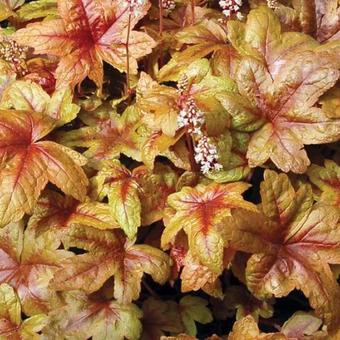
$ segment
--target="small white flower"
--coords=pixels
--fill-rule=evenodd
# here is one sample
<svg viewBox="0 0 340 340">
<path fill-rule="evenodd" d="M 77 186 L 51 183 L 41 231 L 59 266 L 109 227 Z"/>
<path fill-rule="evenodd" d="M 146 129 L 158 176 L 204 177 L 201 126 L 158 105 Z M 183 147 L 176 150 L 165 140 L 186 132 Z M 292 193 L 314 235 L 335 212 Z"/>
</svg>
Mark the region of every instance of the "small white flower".
<svg viewBox="0 0 340 340">
<path fill-rule="evenodd" d="M 201 128 L 205 121 L 203 112 L 199 110 L 194 99 L 190 97 L 186 101 L 183 108 L 179 112 L 177 120 L 177 124 L 178 128 L 187 127 L 189 133 L 194 134 L 201 135 Z M 185 93 L 181 91 L 186 90 L 183 87 L 179 87 L 179 93 Z"/>
<path fill-rule="evenodd" d="M 223 10 L 222 13 L 227 17 L 229 17 L 231 15 L 231 11 L 229 10 Z"/>
<path fill-rule="evenodd" d="M 276 0 L 267 0 L 267 6 L 272 9 L 274 9 L 278 7 L 278 1 Z"/>
<path fill-rule="evenodd" d="M 222 12 L 224 15 L 224 16 L 228 18 L 235 14 L 236 18 L 240 20 L 243 19 L 243 16 L 240 11 L 243 1 L 241 0 L 220 0 L 219 3 L 220 7 L 222 8 Z"/>
<path fill-rule="evenodd" d="M 223 167 L 222 165 L 218 163 L 218 155 L 216 146 L 213 144 L 211 142 L 207 136 L 202 136 L 199 140 L 197 145 L 194 150 L 195 152 L 195 160 L 200 166 L 200 168 L 203 174 L 205 174 L 213 170 L 217 170 L 218 171 L 222 169 Z"/>
<path fill-rule="evenodd" d="M 241 12 L 237 12 L 236 16 L 238 20 L 242 20 L 244 17 L 242 13 Z"/>
</svg>

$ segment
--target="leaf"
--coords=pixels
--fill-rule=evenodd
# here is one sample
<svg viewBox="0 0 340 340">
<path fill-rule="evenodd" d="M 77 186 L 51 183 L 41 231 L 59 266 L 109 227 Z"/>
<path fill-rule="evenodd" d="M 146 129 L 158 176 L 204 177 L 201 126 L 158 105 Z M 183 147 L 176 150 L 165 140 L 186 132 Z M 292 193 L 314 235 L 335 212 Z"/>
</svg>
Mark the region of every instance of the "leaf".
<svg viewBox="0 0 340 340">
<path fill-rule="evenodd" d="M 88 112 L 84 111 L 80 113 L 79 117 L 86 126 L 79 129 L 67 132 L 63 132 L 58 135 L 58 141 L 63 144 L 69 147 L 83 147 L 88 149 L 82 154 L 89 159 L 89 165 L 98 168 L 101 161 L 118 158 L 122 153 L 138 161 L 142 160 L 140 150 L 141 146 L 144 141 L 138 133 L 137 129 L 140 124 L 139 117 L 136 113 L 134 108 L 130 107 L 121 115 L 117 114 L 110 106 L 104 105 L 93 111 Z"/>
<path fill-rule="evenodd" d="M 248 14 L 246 23 L 232 20 L 228 22 L 228 39 L 236 50 L 244 57 L 251 57 L 266 65 L 267 69 L 271 76 L 275 77 L 279 73 L 280 69 L 285 63 L 280 61 L 281 59 L 286 60 L 294 56 L 295 53 L 312 49 L 317 47 L 318 43 L 308 35 L 294 32 L 282 32 L 279 20 L 275 14 L 267 6 L 261 6 Z"/>
<path fill-rule="evenodd" d="M 322 107 L 323 112 L 325 112 L 326 116 L 330 118 L 335 118 L 339 119 L 340 117 L 340 102 L 339 98 L 340 94 L 340 88 L 336 87 L 335 87 L 329 91 L 323 96 L 321 97 L 320 101 L 319 101 Z"/>
<path fill-rule="evenodd" d="M 111 207 L 113 215 L 128 237 L 131 239 L 136 235 L 138 227 L 154 223 L 163 218 L 163 212 L 168 195 L 175 191 L 175 186 L 177 181 L 177 177 L 171 169 L 160 164 L 156 164 L 154 172 L 152 172 L 143 166 L 137 167 L 131 172 L 116 159 L 110 162 L 106 162 L 103 168 L 93 180 L 94 192 L 102 199 L 107 196 Z"/>
<path fill-rule="evenodd" d="M 317 336 L 318 330 L 322 324 L 322 321 L 310 313 L 302 312 L 295 312 L 284 324 L 282 328 L 282 333 L 284 333 L 287 337 L 292 338 L 302 338 L 305 336 L 314 336 L 315 338 L 319 338 Z M 327 334 L 319 334 L 324 336 Z M 324 332 L 319 332 L 322 333 Z"/>
<path fill-rule="evenodd" d="M 113 2 L 105 0 L 98 0 L 90 3 L 86 0 L 58 0 L 58 13 L 62 19 L 56 19 L 30 24 L 25 28 L 18 30 L 15 34 L 15 38 L 20 44 L 27 45 L 34 48 L 36 54 L 48 54 L 60 57 L 60 61 L 56 71 L 57 89 L 69 85 L 73 87 L 84 80 L 88 76 L 101 89 L 103 81 L 103 61 L 107 62 L 120 71 L 126 71 L 126 52 L 125 45 L 129 30 L 129 47 L 130 73 L 137 73 L 137 59 L 150 53 L 155 44 L 152 38 L 142 32 L 130 31 L 128 27 L 133 28 L 137 23 L 148 11 L 150 4 L 146 1 L 139 5 L 137 10 L 131 14 L 129 27 L 129 4 L 122 2 Z"/>
<path fill-rule="evenodd" d="M 219 275 L 217 274 L 206 266 L 202 265 L 197 258 L 193 257 L 191 253 L 188 251 L 182 262 L 183 267 L 180 278 L 181 278 L 181 291 L 184 292 L 197 291 L 201 289 L 206 292 L 206 293 L 215 297 L 219 297 L 223 296 L 223 294 L 220 286 Z"/>
<path fill-rule="evenodd" d="M 174 146 L 183 135 L 184 131 L 180 131 L 173 137 L 168 136 L 160 132 L 154 132 L 148 136 L 145 142 L 142 147 L 142 160 L 145 165 L 152 170 L 153 169 L 155 160 L 157 156 L 164 156 L 171 160 L 178 167 L 182 167 L 187 168 L 187 164 L 178 164 L 178 156 L 172 147 Z"/>
<path fill-rule="evenodd" d="M 287 337 L 282 333 L 261 333 L 253 317 L 249 315 L 240 320 L 235 322 L 232 331 L 229 335 L 228 339 L 233 340 L 253 339 L 256 340 L 287 340 Z"/>
<path fill-rule="evenodd" d="M 75 104 L 72 103 L 72 91 L 68 88 L 54 92 L 51 98 L 46 92 L 45 92 L 41 86 L 35 83 L 27 81 L 18 80 L 12 83 L 6 90 L 3 95 L 0 105 L 2 109 L 10 109 L 32 111 L 44 113 L 57 121 L 57 126 L 61 126 L 73 120 L 77 115 L 79 111 L 79 107 Z"/>
<path fill-rule="evenodd" d="M 0 3 L 0 21 L 6 20 L 7 19 L 15 14 L 14 10 L 24 4 L 24 0 L 1 0 Z"/>
<path fill-rule="evenodd" d="M 233 214 L 238 226 L 234 229 L 231 246 L 236 249 L 253 254 L 248 261 L 246 271 L 246 278 L 247 286 L 256 297 L 260 299 L 268 298 L 272 296 L 280 297 L 285 296 L 294 289 L 299 289 L 309 298 L 310 304 L 316 311 L 318 316 L 323 318 L 330 329 L 336 327 L 340 313 L 337 302 L 340 292 L 338 285 L 330 269 L 329 264 L 335 264 L 340 262 L 338 249 L 340 240 L 337 210 L 313 203 L 313 198 L 310 186 L 302 184 L 296 192 L 285 173 L 279 175 L 272 171 L 266 170 L 264 176 L 265 181 L 261 183 L 261 193 L 262 201 L 261 208 L 263 215 L 243 212 Z"/>
<path fill-rule="evenodd" d="M 242 131 L 254 131 L 250 140 L 247 155 L 250 167 L 261 166 L 271 159 L 277 167 L 285 172 L 292 171 L 296 173 L 304 173 L 310 163 L 303 145 L 330 143 L 339 139 L 339 120 L 330 118 L 320 109 L 314 106 L 320 96 L 335 84 L 339 76 L 338 66 L 335 55 L 332 51 L 326 52 L 314 48 L 315 44 L 311 44 L 300 34 L 298 40 L 286 33 L 281 36 L 279 22 L 268 9 L 262 7 L 252 11 L 244 28 L 244 37 L 238 38 L 234 44 L 242 44 L 249 43 L 252 49 L 246 52 L 240 63 L 236 76 L 240 97 L 229 94 L 216 96 L 232 116 L 234 127 Z M 260 22 L 267 22 L 264 27 L 257 24 Z"/>
<path fill-rule="evenodd" d="M 160 85 L 144 72 L 142 72 L 137 87 L 137 107 L 141 114 L 144 123 L 151 129 L 155 131 L 162 131 L 166 136 L 174 137 L 177 129 L 177 118 L 179 110 L 176 102 L 178 96 L 175 89 L 164 85 Z"/>
<path fill-rule="evenodd" d="M 223 167 L 223 169 L 218 171 L 212 171 L 205 175 L 208 178 L 213 180 L 218 183 L 222 183 L 233 182 L 247 179 L 251 171 L 248 165 L 248 161 L 246 157 L 246 154 L 250 137 L 247 133 L 232 131 L 211 139 L 213 141 L 217 148 L 220 163 Z"/>
<path fill-rule="evenodd" d="M 4 283 L 0 285 L 0 318 L 1 316 L 0 334 L 1 338 L 12 339 L 31 339 L 36 340 L 40 339 L 38 332 L 43 328 L 44 328 L 47 322 L 47 317 L 43 314 L 38 314 L 33 316 L 29 318 L 22 322 L 21 315 L 21 306 L 18 297 L 12 287 Z"/>
<path fill-rule="evenodd" d="M 99 229 L 110 229 L 119 228 L 119 226 L 111 214 L 110 207 L 106 204 L 87 200 L 83 204 L 69 196 L 65 197 L 56 192 L 48 191 L 40 198 L 29 221 L 28 229 L 38 237 L 47 233 L 49 233 L 51 238 L 55 241 L 59 243 L 59 238 L 62 238 L 64 234 L 67 234 L 68 229 L 74 225 L 83 225 L 93 227 Z"/>
<path fill-rule="evenodd" d="M 103 169 L 99 171 L 95 178 L 96 184 L 96 189 L 101 197 L 108 195 L 109 204 L 112 210 L 112 214 L 121 226 L 125 233 L 130 239 L 134 238 L 137 232 L 137 228 L 141 225 L 141 202 L 138 195 L 139 187 L 138 182 L 133 177 L 130 171 L 123 166 L 118 160 L 114 160 L 111 162 L 107 162 Z"/>
<path fill-rule="evenodd" d="M 65 298 L 66 304 L 62 307 L 54 310 L 50 316 L 52 320 L 49 326 L 45 328 L 43 333 L 50 338 L 59 338 L 86 339 L 90 337 L 95 340 L 122 340 L 126 339 L 133 340 L 139 338 L 141 331 L 141 324 L 140 320 L 142 316 L 141 310 L 136 305 L 132 304 L 123 305 L 113 300 L 100 300 L 96 299 L 92 296 L 87 296 L 83 291 L 71 291 L 63 294 Z"/>
<path fill-rule="evenodd" d="M 9 64 L 0 60 L 0 100 L 1 100 L 3 93 L 8 86 L 16 79 L 16 74 L 10 66 Z"/>
<path fill-rule="evenodd" d="M 333 205 L 339 208 L 340 206 L 340 168 L 334 161 L 325 159 L 324 168 L 317 165 L 311 165 L 307 172 L 310 180 L 321 192 L 320 201 L 328 205 Z"/>
<path fill-rule="evenodd" d="M 64 261 L 61 269 L 57 272 L 52 281 L 51 288 L 58 290 L 64 290 L 81 289 L 89 293 L 96 291 L 101 287 L 107 279 L 114 275 L 114 297 L 121 303 L 129 303 L 139 297 L 141 281 L 144 273 L 151 275 L 154 280 L 160 284 L 164 284 L 167 280 L 170 273 L 169 259 L 167 255 L 160 250 L 147 245 L 137 245 L 127 239 L 118 232 L 104 230 L 99 233 L 95 228 L 76 226 L 69 231 L 66 243 L 67 247 L 75 247 L 89 251 L 86 254 L 79 255 Z"/>
<path fill-rule="evenodd" d="M 144 72 L 142 74 L 137 87 L 137 106 L 139 109 L 144 123 L 154 132 L 161 132 L 168 137 L 176 137 L 181 134 L 179 130 L 176 136 L 178 126 L 178 114 L 185 106 L 188 100 L 194 99 L 197 106 L 204 114 L 207 132 L 211 136 L 216 136 L 224 132 L 229 125 L 229 115 L 219 102 L 214 96 L 227 90 L 231 91 L 235 91 L 235 83 L 228 77 L 219 77 L 212 75 L 212 71 L 207 59 L 198 59 L 190 64 L 184 71 L 180 72 L 180 78 L 185 77 L 189 83 L 184 93 L 180 93 L 170 86 L 160 85 Z"/>
<path fill-rule="evenodd" d="M 182 321 L 185 327 L 185 330 L 188 335 L 196 336 L 197 332 L 195 321 L 196 321 L 202 324 L 206 324 L 212 322 L 213 318 L 210 311 L 207 307 L 207 301 L 201 298 L 193 296 L 184 296 L 179 303 L 179 308 L 181 313 Z"/>
<path fill-rule="evenodd" d="M 4 226 L 12 221 L 18 221 L 24 214 L 32 211 L 41 192 L 49 181 L 66 193 L 81 201 L 85 198 L 88 181 L 86 175 L 77 163 L 70 157 L 69 153 L 65 152 L 66 148 L 50 141 L 38 141 L 49 133 L 54 127 L 54 121 L 49 117 L 37 112 L 5 110 L 0 110 L 0 133 L 1 139 L 0 150 L 0 190 L 2 194 L 0 198 L 0 225 Z"/>
<path fill-rule="evenodd" d="M 0 230 L 0 257 L 1 261 L 0 270 L 0 283 L 6 283 L 13 287 L 18 295 L 24 312 L 28 316 L 40 313 L 46 313 L 53 308 L 58 300 L 56 293 L 48 288 L 49 281 L 52 279 L 54 273 L 59 267 L 62 260 L 73 255 L 65 250 L 58 250 L 44 240 L 37 242 L 28 231 L 24 231 L 24 226 L 22 222 L 16 222 L 8 225 Z"/>
<path fill-rule="evenodd" d="M 337 0 L 331 0 L 327 1 L 317 0 L 310 1 L 306 0 L 302 0 L 298 1 L 293 1 L 293 7 L 299 19 L 300 25 L 303 32 L 313 35 L 318 41 L 322 42 L 331 41 L 339 39 L 340 22 L 339 19 L 339 4 Z"/>
<path fill-rule="evenodd" d="M 178 312 L 178 308 L 177 304 L 173 301 L 164 301 L 155 299 L 151 297 L 143 302 L 143 317 L 142 321 L 143 327 L 143 332 L 141 340 L 159 340 L 166 332 L 177 333 L 184 331 L 183 326 Z"/>
<path fill-rule="evenodd" d="M 231 209 L 243 207 L 245 209 L 256 210 L 256 207 L 251 203 L 244 201 L 241 194 L 250 186 L 242 182 L 224 185 L 213 183 L 207 186 L 200 185 L 195 188 L 185 187 L 179 192 L 169 196 L 168 200 L 168 204 L 176 210 L 176 214 L 170 219 L 162 236 L 162 247 L 168 250 L 169 244 L 182 228 L 188 236 L 190 249 L 203 265 L 207 266 L 210 270 L 218 274 L 221 274 L 223 263 L 223 250 L 226 245 L 221 236 L 223 228 L 222 223 L 225 218 L 231 215 Z"/>
<path fill-rule="evenodd" d="M 55 16 L 58 14 L 57 5 L 57 0 L 37 0 L 32 2 L 24 4 L 17 12 L 18 15 L 21 20 L 25 21 L 29 21 L 34 19 L 43 18 L 49 16 Z"/>
<path fill-rule="evenodd" d="M 170 167 L 157 162 L 152 172 L 144 166 L 137 167 L 132 172 L 133 177 L 136 179 L 139 187 L 139 194 L 142 210 L 142 225 L 149 225 L 162 219 L 165 213 L 167 199 L 169 195 L 176 191 L 175 189 L 178 177 L 174 171 Z"/>
<path fill-rule="evenodd" d="M 203 58 L 213 52 L 225 49 L 230 49 L 226 43 L 227 39 L 227 34 L 221 25 L 215 20 L 204 19 L 199 23 L 195 25 L 186 27 L 176 34 L 176 38 L 179 43 L 189 45 L 184 51 L 177 52 L 173 55 L 171 60 L 159 71 L 158 78 L 159 81 L 178 81 L 180 73 L 184 71 L 188 65 L 198 59 Z"/>
</svg>

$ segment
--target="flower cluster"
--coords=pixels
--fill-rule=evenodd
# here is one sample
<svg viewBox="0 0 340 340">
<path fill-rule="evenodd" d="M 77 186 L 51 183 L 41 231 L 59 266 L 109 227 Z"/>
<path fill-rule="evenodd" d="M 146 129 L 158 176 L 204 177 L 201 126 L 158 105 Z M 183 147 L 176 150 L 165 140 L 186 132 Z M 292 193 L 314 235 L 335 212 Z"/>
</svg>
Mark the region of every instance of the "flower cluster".
<svg viewBox="0 0 340 340">
<path fill-rule="evenodd" d="M 181 96 L 185 95 L 188 91 L 189 85 L 189 83 L 187 75 L 183 74 L 180 78 L 177 85 L 177 91 Z"/>
<path fill-rule="evenodd" d="M 183 108 L 179 113 L 177 123 L 179 128 L 182 127 L 187 127 L 187 131 L 191 134 L 200 135 L 202 135 L 202 131 L 201 128 L 205 121 L 204 117 L 204 113 L 198 108 L 193 98 L 189 98 L 186 102 L 184 107 Z"/>
<path fill-rule="evenodd" d="M 272 9 L 274 9 L 278 7 L 278 3 L 277 0 L 267 0 L 267 6 Z"/>
<path fill-rule="evenodd" d="M 162 0 L 162 8 L 167 11 L 169 12 L 175 9 L 176 5 L 175 1 L 173 0 Z"/>
<path fill-rule="evenodd" d="M 4 40 L 0 44 L 0 58 L 4 60 L 9 63 L 15 72 L 20 76 L 25 76 L 28 72 L 26 61 L 28 48 L 20 46 L 17 42 L 8 38 L 4 38 Z"/>
<path fill-rule="evenodd" d="M 186 127 L 187 131 L 194 140 L 198 140 L 198 144 L 194 148 L 194 154 L 195 162 L 200 165 L 200 169 L 204 175 L 205 174 L 214 170 L 220 170 L 224 167 L 218 163 L 218 156 L 216 147 L 204 133 L 203 128 L 205 121 L 204 113 L 198 108 L 194 98 L 189 95 L 189 83 L 187 75 L 183 75 L 179 80 L 177 86 L 177 91 L 180 97 L 178 104 L 181 109 L 178 116 L 177 123 L 179 128 Z"/>
<path fill-rule="evenodd" d="M 225 16 L 225 17 L 229 18 L 233 15 L 236 15 L 237 19 L 242 20 L 243 18 L 243 16 L 240 10 L 243 3 L 242 0 L 220 0 L 219 3 L 220 7 L 222 8 L 222 12 Z"/>
<path fill-rule="evenodd" d="M 199 165 L 200 163 L 200 168 L 203 174 L 205 174 L 211 171 L 215 170 L 219 171 L 224 167 L 219 163 L 218 162 L 218 156 L 217 149 L 215 145 L 211 143 L 210 139 L 206 136 L 202 136 L 199 140 L 197 145 L 194 150 L 195 152 L 195 160 Z"/>
</svg>

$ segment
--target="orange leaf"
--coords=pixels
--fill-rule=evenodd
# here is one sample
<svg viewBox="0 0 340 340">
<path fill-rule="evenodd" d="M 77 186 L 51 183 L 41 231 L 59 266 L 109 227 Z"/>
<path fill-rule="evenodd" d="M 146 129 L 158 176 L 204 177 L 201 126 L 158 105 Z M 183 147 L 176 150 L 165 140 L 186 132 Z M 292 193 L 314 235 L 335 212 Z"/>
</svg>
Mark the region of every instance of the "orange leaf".
<svg viewBox="0 0 340 340">
<path fill-rule="evenodd" d="M 147 12 L 150 6 L 149 2 L 145 1 L 130 15 L 130 7 L 128 2 L 101 0 L 58 0 L 58 11 L 61 18 L 31 24 L 15 33 L 14 38 L 20 43 L 34 48 L 36 54 L 48 54 L 61 57 L 56 73 L 57 87 L 63 87 L 68 84 L 73 87 L 84 80 L 87 76 L 95 82 L 98 87 L 102 88 L 103 78 L 103 60 L 121 71 L 126 71 L 126 45 L 129 23 L 132 29 Z M 130 30 L 129 47 L 131 73 L 137 73 L 137 59 L 151 52 L 156 42 L 145 33 Z"/>
<path fill-rule="evenodd" d="M 195 188 L 185 187 L 179 192 L 169 196 L 168 201 L 169 205 L 175 209 L 176 213 L 170 220 L 162 236 L 162 246 L 167 249 L 174 238 L 182 228 L 188 236 L 189 243 L 189 247 L 193 255 L 198 258 L 201 263 L 215 273 L 220 275 L 223 265 L 223 249 L 227 246 L 222 236 L 224 226 L 222 221 L 231 215 L 231 209 L 238 208 L 242 208 L 256 211 L 256 207 L 251 203 L 244 200 L 241 195 L 249 186 L 248 184 L 239 182 L 225 185 L 213 183 L 207 186 L 200 185 Z"/>
<path fill-rule="evenodd" d="M 248 261 L 246 271 L 246 280 L 248 287 L 256 297 L 261 299 L 273 296 L 280 297 L 285 296 L 294 289 L 300 289 L 309 299 L 311 305 L 330 328 L 336 327 L 339 321 L 340 311 L 338 301 L 340 294 L 340 290 L 331 270 L 329 264 L 340 264 L 339 248 L 340 242 L 340 229 L 338 223 L 339 217 L 335 208 L 317 204 L 313 205 L 313 198 L 310 186 L 302 184 L 296 192 L 285 173 L 279 175 L 272 171 L 266 170 L 261 188 L 262 202 L 261 206 L 262 214 L 252 215 L 245 211 L 235 213 L 234 218 L 238 225 L 234 230 L 233 239 L 231 243 L 232 247 L 253 254 Z"/>
<path fill-rule="evenodd" d="M 87 250 L 88 253 L 76 256 L 67 260 L 62 264 L 63 268 L 54 276 L 51 287 L 60 290 L 64 290 L 81 289 L 87 292 L 93 292 L 99 289 L 109 277 L 114 276 L 115 280 L 114 285 L 114 296 L 119 302 L 128 303 L 138 298 L 140 291 L 141 280 L 144 273 L 150 274 L 157 283 L 164 284 L 168 278 L 170 272 L 169 259 L 167 255 L 160 250 L 147 245 L 137 245 L 132 242 L 127 240 L 121 233 L 113 231 L 102 231 L 99 233 L 95 228 L 78 226 L 73 228 L 69 231 L 67 239 L 64 242 L 67 247 L 76 247 Z"/>
<path fill-rule="evenodd" d="M 18 221 L 24 214 L 32 211 L 41 192 L 49 180 L 67 194 L 71 195 L 80 201 L 84 199 L 88 182 L 86 175 L 77 163 L 65 152 L 67 148 L 61 146 L 53 142 L 39 140 L 48 134 L 54 127 L 54 120 L 45 115 L 35 112 L 0 110 L 0 180 L 0 190 L 2 194 L 0 198 L 0 225 L 5 225 L 12 221 Z"/>
</svg>

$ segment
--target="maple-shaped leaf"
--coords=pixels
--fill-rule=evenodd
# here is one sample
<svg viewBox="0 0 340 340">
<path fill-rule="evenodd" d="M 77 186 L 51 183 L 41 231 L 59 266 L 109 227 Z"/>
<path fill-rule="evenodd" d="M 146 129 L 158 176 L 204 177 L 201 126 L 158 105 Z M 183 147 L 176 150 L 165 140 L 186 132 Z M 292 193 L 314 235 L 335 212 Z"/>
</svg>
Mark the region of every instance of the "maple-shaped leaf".
<svg viewBox="0 0 340 340">
<path fill-rule="evenodd" d="M 187 66 L 196 60 L 203 58 L 213 52 L 224 50 L 230 51 L 232 47 L 226 44 L 227 40 L 227 34 L 223 26 L 213 19 L 204 19 L 198 24 L 186 27 L 177 33 L 175 37 L 179 43 L 189 45 L 184 51 L 173 53 L 171 60 L 158 72 L 158 79 L 161 81 L 177 81 L 181 72 L 186 69 Z"/>
<path fill-rule="evenodd" d="M 64 306 L 54 309 L 49 315 L 51 320 L 48 326 L 43 331 L 43 335 L 50 339 L 56 338 L 61 339 L 86 339 L 91 338 L 95 340 L 132 340 L 139 339 L 142 329 L 140 319 L 142 316 L 142 312 L 136 305 L 132 304 L 123 305 L 113 300 L 106 300 L 100 297 L 88 295 L 81 291 L 73 291 L 63 293 L 63 297 L 65 302 Z"/>
<path fill-rule="evenodd" d="M 261 299 L 273 296 L 280 297 L 285 296 L 294 289 L 299 289 L 308 297 L 311 305 L 316 311 L 317 315 L 323 318 L 330 328 L 336 326 L 340 316 L 338 300 L 340 295 L 340 290 L 331 270 L 328 264 L 338 264 L 340 260 L 339 254 L 340 232 L 338 221 L 339 217 L 335 208 L 318 204 L 313 205 L 313 195 L 310 185 L 301 185 L 296 192 L 286 174 L 278 174 L 267 169 L 264 174 L 264 180 L 261 184 L 261 195 L 262 199 L 261 214 L 256 214 L 244 211 L 236 211 L 233 217 L 236 225 L 233 231 L 231 246 L 236 249 L 253 254 L 248 261 L 246 271 L 246 278 L 247 286 L 255 296 Z"/>
<path fill-rule="evenodd" d="M 135 237 L 138 228 L 141 224 L 141 202 L 139 196 L 139 187 L 138 183 L 129 170 L 125 167 L 117 160 L 113 160 L 112 162 L 108 161 L 105 165 L 102 170 L 100 170 L 94 179 L 94 184 L 95 188 L 98 193 L 100 198 L 107 196 L 109 201 L 109 204 L 112 208 L 112 213 L 128 237 L 131 239 Z"/>
<path fill-rule="evenodd" d="M 154 40 L 145 33 L 131 30 L 147 12 L 150 6 L 148 0 L 134 5 L 138 7 L 130 12 L 130 2 L 101 0 L 90 1 L 86 0 L 58 0 L 58 12 L 61 18 L 30 24 L 25 28 L 18 30 L 13 37 L 20 43 L 34 48 L 36 54 L 49 54 L 61 58 L 56 73 L 57 87 L 62 87 L 66 85 L 73 87 L 84 80 L 87 76 L 95 82 L 100 89 L 103 82 L 103 60 L 121 71 L 126 71 L 126 48 L 127 38 L 129 34 L 129 61 L 131 73 L 137 73 L 137 59 L 151 52 L 155 44 Z"/>
<path fill-rule="evenodd" d="M 300 34 L 298 40 L 293 37 L 288 43 L 285 38 L 290 38 L 289 32 L 280 36 L 280 28 L 278 20 L 270 10 L 262 7 L 250 13 L 245 29 L 245 42 L 249 42 L 250 47 L 249 56 L 242 57 L 236 76 L 239 94 L 224 94 L 216 96 L 234 118 L 234 126 L 241 131 L 256 131 L 252 134 L 247 153 L 247 158 L 251 167 L 263 165 L 268 159 L 272 160 L 277 167 L 286 172 L 291 171 L 298 173 L 305 172 L 310 162 L 303 145 L 320 144 L 336 141 L 340 138 L 340 120 L 328 118 L 323 110 L 313 105 L 318 101 L 319 97 L 335 84 L 339 76 L 338 65 L 336 53 L 313 49 L 311 45 L 309 50 L 303 49 L 304 41 Z M 300 46 L 300 50 L 290 45 L 295 43 Z M 266 22 L 264 29 L 259 22 Z M 295 53 L 291 54 L 287 53 L 291 48 Z"/>
<path fill-rule="evenodd" d="M 209 185 L 199 185 L 195 188 L 185 187 L 180 191 L 169 196 L 168 204 L 177 211 L 167 224 L 162 237 L 162 247 L 166 249 L 179 231 L 183 229 L 188 236 L 189 247 L 193 255 L 198 258 L 201 263 L 215 273 L 220 274 L 223 266 L 223 255 L 224 249 L 227 245 L 221 236 L 225 227 L 223 223 L 224 219 L 231 215 L 231 210 L 235 208 L 242 208 L 256 211 L 256 207 L 251 203 L 244 200 L 241 194 L 250 186 L 245 183 L 238 182 L 230 184 L 219 184 L 213 183 Z"/>
<path fill-rule="evenodd" d="M 281 27 L 278 17 L 267 6 L 262 6 L 249 12 L 246 22 L 230 20 L 227 25 L 228 31 L 228 39 L 241 56 L 246 57 L 252 57 L 265 64 L 268 71 L 272 77 L 278 74 L 285 61 L 298 52 L 305 51 L 317 48 L 320 45 L 313 38 L 307 35 L 295 32 L 284 32 Z"/>
<path fill-rule="evenodd" d="M 259 340 L 289 340 L 283 333 L 265 333 L 261 332 L 256 322 L 253 317 L 249 315 L 240 320 L 235 322 L 233 326 L 232 332 L 228 335 L 228 340 L 242 340 L 246 339 Z"/>
<path fill-rule="evenodd" d="M 189 295 L 182 298 L 179 302 L 179 309 L 181 317 L 185 330 L 185 332 L 189 335 L 195 336 L 197 334 L 197 330 L 195 322 L 198 322 L 202 324 L 206 324 L 212 322 L 213 318 L 211 312 L 207 306 L 208 302 L 202 298 L 194 296 L 189 296 Z"/>
<path fill-rule="evenodd" d="M 15 15 L 15 9 L 16 9 L 24 4 L 25 1 L 23 0 L 0 0 L 0 21 L 6 20 L 8 18 L 14 15 Z"/>
<path fill-rule="evenodd" d="M 324 203 L 340 208 L 340 168 L 334 161 L 330 160 L 325 160 L 324 167 L 312 164 L 308 170 L 307 173 L 311 182 L 321 191 L 321 194 L 319 200 Z"/>
<path fill-rule="evenodd" d="M 64 261 L 62 265 L 62 269 L 56 273 L 50 287 L 59 290 L 64 290 L 81 289 L 87 292 L 93 292 L 99 289 L 107 279 L 114 275 L 114 296 L 119 302 L 128 303 L 138 298 L 141 287 L 141 280 L 144 273 L 151 275 L 154 280 L 163 285 L 167 280 L 170 273 L 169 257 L 160 250 L 147 245 L 138 245 L 126 239 L 121 233 L 114 231 L 99 230 L 89 227 L 75 226 L 69 230 L 67 239 L 63 243 L 68 247 L 75 247 L 89 251 L 86 254 L 78 255 Z"/>
<path fill-rule="evenodd" d="M 98 173 L 92 181 L 95 195 L 102 199 L 107 196 L 113 215 L 130 240 L 136 235 L 139 226 L 151 224 L 163 218 L 163 212 L 168 195 L 174 192 L 177 179 L 176 174 L 167 166 L 157 163 L 153 172 L 148 169 L 144 166 L 137 167 L 131 172 L 117 160 L 113 160 L 105 163 L 102 169 Z"/>
<path fill-rule="evenodd" d="M 142 306 L 143 314 L 142 322 L 143 326 L 143 331 L 142 335 L 141 340 L 158 340 L 168 332 L 173 333 L 179 333 L 184 331 L 183 325 L 181 319 L 176 302 L 172 301 L 159 300 L 152 297 L 144 301 Z"/>
<path fill-rule="evenodd" d="M 35 208 L 33 214 L 30 218 L 28 225 L 28 229 L 38 237 L 43 234 L 49 233 L 51 238 L 52 239 L 59 244 L 63 236 L 72 225 L 81 225 L 90 226 L 99 229 L 110 229 L 119 228 L 118 224 L 113 217 L 111 213 L 110 208 L 107 204 L 88 200 L 84 202 L 80 202 L 68 196 L 64 196 L 56 192 L 48 191 L 39 199 Z"/>
<path fill-rule="evenodd" d="M 0 329 L 0 335 L 1 339 L 26 340 L 32 339 L 33 340 L 37 340 L 41 338 L 38 332 L 42 330 L 47 323 L 47 316 L 43 314 L 37 314 L 22 321 L 20 300 L 12 287 L 4 283 L 0 285 L 0 316 L 1 320 Z"/>
<path fill-rule="evenodd" d="M 67 194 L 81 201 L 84 199 L 88 182 L 86 175 L 78 164 L 80 160 L 75 157 L 77 153 L 54 142 L 48 141 L 38 141 L 53 130 L 55 121 L 47 115 L 36 112 L 7 110 L 0 110 L 0 190 L 1 194 L 0 201 L 0 225 L 5 225 L 12 221 L 17 221 L 26 213 L 31 213 L 41 192 L 49 180 Z"/>
<path fill-rule="evenodd" d="M 55 271 L 60 268 L 59 265 L 62 260 L 72 255 L 72 254 L 64 250 L 58 250 L 49 243 L 44 240 L 37 241 L 28 230 L 24 231 L 24 226 L 22 222 L 17 222 L 8 225 L 0 230 L 0 257 L 1 261 L 0 270 L 0 283 L 6 283 L 12 286 L 16 291 L 20 299 L 25 315 L 34 315 L 38 313 L 46 313 L 55 306 L 57 299 L 56 293 L 48 288 L 49 281 L 51 280 Z"/>
<path fill-rule="evenodd" d="M 4 92 L 0 103 L 0 107 L 4 109 L 10 109 L 32 111 L 44 113 L 57 121 L 56 125 L 59 126 L 63 125 L 74 119 L 79 111 L 78 105 L 72 103 L 72 91 L 68 88 L 64 88 L 63 90 L 55 91 L 51 98 L 43 89 L 40 85 L 29 81 L 18 80 L 12 83 Z"/>
<path fill-rule="evenodd" d="M 82 111 L 78 116 L 86 126 L 79 129 L 66 132 L 61 132 L 58 136 L 58 141 L 63 144 L 69 147 L 82 147 L 88 149 L 82 154 L 89 159 L 89 165 L 98 168 L 101 161 L 120 157 L 121 153 L 141 162 L 141 154 L 140 150 L 144 140 L 137 130 L 140 125 L 140 121 L 139 117 L 133 105 L 126 109 L 121 116 L 109 105 L 103 105 L 92 111 Z"/>
</svg>

